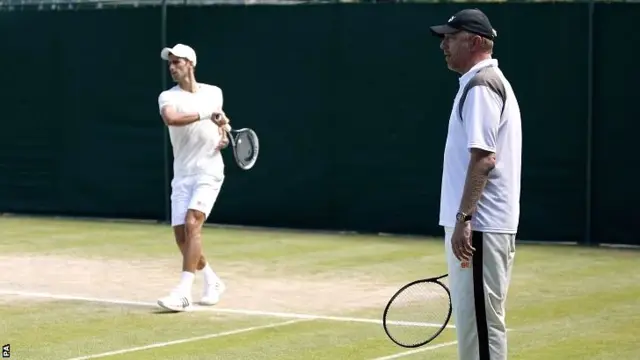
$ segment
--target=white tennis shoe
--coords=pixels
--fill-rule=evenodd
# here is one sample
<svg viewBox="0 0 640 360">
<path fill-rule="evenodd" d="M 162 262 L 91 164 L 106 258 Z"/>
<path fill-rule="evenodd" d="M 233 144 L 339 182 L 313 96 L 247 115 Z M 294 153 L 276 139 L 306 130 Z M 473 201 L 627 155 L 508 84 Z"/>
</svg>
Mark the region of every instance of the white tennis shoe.
<svg viewBox="0 0 640 360">
<path fill-rule="evenodd" d="M 192 301 L 190 296 L 181 294 L 177 292 L 172 292 L 169 296 L 158 299 L 157 303 L 161 308 L 177 312 L 182 312 L 194 310 L 193 309 Z"/>
<path fill-rule="evenodd" d="M 204 288 L 203 295 L 200 303 L 203 305 L 209 305 L 209 306 L 217 304 L 220 300 L 221 295 L 225 292 L 226 288 L 225 284 L 219 279 L 215 283 L 211 284 L 205 283 Z"/>
</svg>

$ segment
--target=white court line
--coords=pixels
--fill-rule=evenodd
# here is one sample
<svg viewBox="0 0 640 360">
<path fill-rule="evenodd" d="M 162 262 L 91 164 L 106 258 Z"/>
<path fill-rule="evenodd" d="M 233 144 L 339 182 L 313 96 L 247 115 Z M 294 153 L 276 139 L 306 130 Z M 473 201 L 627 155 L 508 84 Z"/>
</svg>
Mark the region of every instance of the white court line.
<svg viewBox="0 0 640 360">
<path fill-rule="evenodd" d="M 288 325 L 305 321 L 300 319 L 283 322 L 251 327 L 201 336 L 159 343 L 154 343 L 149 345 L 124 349 L 85 356 L 68 359 L 69 360 L 84 360 L 108 357 L 111 356 L 140 351 L 169 346 L 204 340 L 228 336 L 254 331 Z"/>
<path fill-rule="evenodd" d="M 293 313 L 273 312 L 251 310 L 231 309 L 212 307 L 194 306 L 194 311 L 207 311 L 219 313 L 224 313 L 244 315 L 263 316 L 294 319 L 322 320 L 355 323 L 368 323 L 382 325 L 382 320 L 376 319 L 331 316 Z M 101 303 L 150 307 L 158 307 L 156 303 L 115 299 L 98 298 L 72 295 L 44 293 L 13 290 L 4 290 L 0 289 L 0 295 L 7 295 L 22 296 L 34 298 L 43 298 L 63 300 L 70 300 Z M 418 322 L 389 321 L 388 324 L 422 327 L 440 327 L 442 324 L 437 324 Z M 448 325 L 445 327 L 453 329 L 455 325 Z"/>
<path fill-rule="evenodd" d="M 371 360 L 389 360 L 396 359 L 407 356 L 427 351 L 435 350 L 440 348 L 449 346 L 457 344 L 457 341 L 451 341 L 453 342 L 448 342 L 440 344 L 428 346 L 423 348 L 416 349 L 403 352 L 388 356 L 380 357 Z"/>
</svg>

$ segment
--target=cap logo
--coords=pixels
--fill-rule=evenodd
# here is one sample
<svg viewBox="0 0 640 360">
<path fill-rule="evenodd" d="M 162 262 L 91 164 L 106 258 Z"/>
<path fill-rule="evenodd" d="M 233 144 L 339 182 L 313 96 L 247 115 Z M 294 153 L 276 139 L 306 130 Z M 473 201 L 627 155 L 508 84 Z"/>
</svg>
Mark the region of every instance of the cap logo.
<svg viewBox="0 0 640 360">
<path fill-rule="evenodd" d="M 448 21 L 448 23 L 454 20 L 455 18 L 455 16 L 452 16 Z"/>
</svg>

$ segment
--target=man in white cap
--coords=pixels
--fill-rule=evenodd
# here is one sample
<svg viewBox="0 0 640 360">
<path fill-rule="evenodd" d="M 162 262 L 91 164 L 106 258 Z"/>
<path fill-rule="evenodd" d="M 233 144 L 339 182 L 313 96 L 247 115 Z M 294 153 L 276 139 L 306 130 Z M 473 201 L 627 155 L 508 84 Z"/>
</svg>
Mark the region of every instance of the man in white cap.
<svg viewBox="0 0 640 360">
<path fill-rule="evenodd" d="M 202 253 L 201 230 L 213 207 L 224 181 L 224 164 L 220 150 L 228 145 L 228 138 L 223 126 L 229 122 L 223 111 L 223 94 L 219 87 L 197 82 L 194 74 L 197 61 L 195 50 L 186 45 L 178 44 L 171 48 L 164 48 L 161 52 L 161 58 L 168 61 L 170 74 L 177 85 L 161 93 L 158 99 L 160 115 L 168 128 L 172 146 L 174 159 L 173 166 L 174 176 L 171 183 L 171 222 L 177 244 L 183 256 L 182 273 L 179 284 L 165 297 L 158 300 L 158 306 L 173 311 L 189 311 L 192 307 L 192 298 L 191 293 L 196 271 L 204 271 L 204 290 L 201 303 L 205 305 L 213 305 L 217 303 L 225 289 L 225 285 L 211 268 Z"/>
</svg>

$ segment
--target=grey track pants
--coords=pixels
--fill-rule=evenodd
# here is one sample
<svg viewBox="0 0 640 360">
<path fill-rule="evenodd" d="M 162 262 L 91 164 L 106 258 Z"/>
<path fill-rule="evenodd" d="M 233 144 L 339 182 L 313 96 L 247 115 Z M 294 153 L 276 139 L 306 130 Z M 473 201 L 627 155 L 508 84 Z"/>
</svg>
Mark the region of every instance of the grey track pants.
<svg viewBox="0 0 640 360">
<path fill-rule="evenodd" d="M 447 257 L 449 278 L 453 309 L 453 317 L 455 322 L 458 344 L 459 360 L 507 360 L 507 339 L 505 317 L 505 305 L 515 254 L 515 235 L 509 234 L 472 232 L 472 245 L 476 250 L 473 257 L 469 263 L 461 263 L 454 255 L 451 248 L 451 237 L 454 229 L 445 228 L 445 244 Z"/>
</svg>

